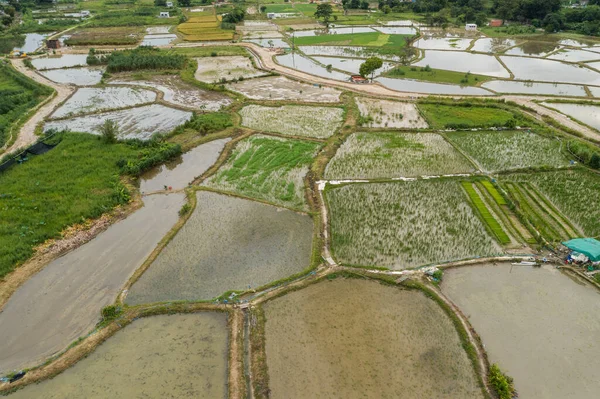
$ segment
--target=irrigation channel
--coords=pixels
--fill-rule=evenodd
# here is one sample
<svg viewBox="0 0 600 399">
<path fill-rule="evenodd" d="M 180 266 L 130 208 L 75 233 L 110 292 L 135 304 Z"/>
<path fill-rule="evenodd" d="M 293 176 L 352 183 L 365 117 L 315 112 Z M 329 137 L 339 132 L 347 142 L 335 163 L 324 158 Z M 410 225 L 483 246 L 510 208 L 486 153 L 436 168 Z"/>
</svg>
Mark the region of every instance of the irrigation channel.
<svg viewBox="0 0 600 399">
<path fill-rule="evenodd" d="M 548 360 L 546 373 L 531 372 L 531 359 L 519 359 L 519 353 L 536 344 L 535 338 L 502 354 L 511 335 L 497 335 L 499 327 L 481 308 L 483 302 L 481 290 L 490 274 L 496 277 L 493 287 L 495 304 L 512 295 L 532 301 L 540 300 L 526 296 L 527 283 L 535 271 L 530 265 L 518 281 L 524 285 L 518 293 L 506 290 L 525 267 L 507 277 L 507 265 L 532 260 L 536 253 L 515 253 L 447 261 L 404 270 L 348 267 L 337 261 L 332 247 L 331 214 L 325 193 L 328 187 L 355 185 L 468 179 L 493 175 L 483 170 L 474 158 L 461 152 L 478 169 L 474 172 L 381 179 L 305 179 L 311 215 L 262 199 L 213 188 L 204 184 L 227 161 L 235 145 L 253 133 L 245 133 L 238 137 L 217 139 L 197 146 L 175 162 L 160 167 L 141 180 L 141 197 L 119 216 L 101 226 L 81 244 L 22 267 L 32 275 L 15 283 L 0 303 L 0 375 L 27 368 L 29 372 L 14 382 L 0 384 L 0 392 L 25 387 L 13 396 L 32 397 L 47 390 L 66 389 L 64 381 L 71 378 L 82 382 L 74 394 L 92 395 L 99 376 L 118 385 L 120 381 L 111 369 L 137 354 L 131 343 L 145 335 L 146 352 L 162 350 L 170 368 L 183 364 L 190 381 L 199 375 L 183 351 L 188 350 L 204 359 L 198 385 L 178 386 L 181 395 L 200 395 L 207 386 L 214 397 L 263 397 L 269 379 L 258 365 L 271 352 L 272 382 L 273 391 L 283 393 L 282 373 L 289 358 L 276 358 L 277 345 L 264 341 L 266 335 L 282 333 L 263 319 L 265 313 L 279 317 L 295 307 L 291 294 L 309 289 L 317 291 L 339 276 L 379 281 L 408 290 L 418 288 L 441 304 L 436 309 L 454 335 L 458 331 L 464 342 L 455 337 L 455 348 L 472 347 L 474 357 L 469 360 L 462 349 L 444 354 L 450 358 L 460 352 L 469 368 L 459 370 L 469 383 L 459 387 L 477 398 L 479 385 L 484 396 L 493 397 L 488 378 L 490 362 L 504 364 L 520 392 L 534 396 L 562 397 L 578 387 L 582 396 L 593 392 L 593 383 L 584 377 L 561 383 L 557 365 Z M 381 98 L 420 98 L 426 95 L 393 90 L 378 83 L 362 86 L 311 75 L 279 64 L 271 51 L 252 43 L 236 43 L 249 50 L 259 68 L 306 82 Z M 177 259 L 178 252 L 200 235 L 195 226 L 208 226 L 212 217 L 217 237 L 196 248 L 211 253 L 206 260 L 214 273 L 223 258 L 235 266 L 245 257 L 256 257 L 243 279 L 226 279 L 225 285 L 205 274 L 169 268 L 173 261 L 190 269 L 197 267 L 195 259 Z M 10 151 L 35 140 L 34 129 L 74 92 L 71 86 L 53 83 L 14 60 L 15 67 L 37 81 L 51 86 L 58 92 L 22 128 Z M 316 259 L 307 272 L 299 260 L 297 266 L 264 276 L 271 266 L 259 256 L 303 241 L 303 246 L 296 258 L 310 258 L 311 239 Z M 503 95 L 488 98 L 509 100 L 552 118 L 590 139 L 600 139 L 599 133 L 535 102 L 555 98 Z M 592 302 L 595 293 L 587 276 L 567 267 L 564 273 L 578 282 L 574 295 L 566 288 L 555 298 L 558 306 L 578 295 Z M 585 344 L 599 327 L 593 323 L 578 325 L 576 345 L 564 348 L 564 357 L 573 352 L 591 354 Z M 497 307 L 504 323 L 521 322 L 536 315 L 525 311 L 513 312 L 518 303 L 510 303 L 513 308 Z M 236 241 L 244 253 L 220 253 L 219 244 L 236 245 L 224 236 L 241 225 L 250 226 L 251 232 L 237 231 Z M 543 266 L 544 277 L 559 291 L 567 285 L 554 263 Z M 113 320 L 98 324 L 102 308 L 111 304 L 123 306 L 124 312 Z M 113 395 L 133 394 L 141 389 L 165 389 L 158 386 L 141 388 L 146 381 L 138 381 L 125 392 L 118 387 Z M 512 339 L 527 335 L 536 337 L 545 332 L 543 322 L 529 330 L 513 333 Z M 448 280 L 437 286 L 429 276 L 434 269 L 447 270 Z M 155 377 L 162 373 L 146 356 L 139 365 Z M 271 226 L 254 225 L 247 215 L 258 215 L 271 221 Z M 151 337 L 185 334 L 153 346 Z M 184 217 L 178 215 L 187 198 L 195 209 Z M 559 345 L 563 337 L 555 326 L 550 346 Z M 406 301 L 427 310 L 431 303 L 412 298 Z M 244 208 L 240 215 L 225 213 L 225 208 Z M 463 277 L 483 269 L 489 270 L 485 276 Z M 294 225 L 294 234 L 277 225 L 278 218 L 283 225 Z M 197 342 L 184 333 L 199 329 Z M 564 306 L 557 315 L 571 314 L 575 309 Z M 168 325 L 176 319 L 182 324 L 180 331 Z M 313 142 L 329 146 L 326 138 L 316 138 Z M 336 392 L 335 384 L 324 388 L 322 392 Z M 262 133 L 267 138 L 280 138 L 285 135 Z M 267 236 L 265 248 L 254 245 Z M 317 348 L 324 343 L 316 340 L 310 344 Z M 581 362 L 595 362 L 582 354 Z M 304 385 L 299 377 L 295 390 Z M 593 317 L 584 312 L 578 315 L 582 318 Z M 539 389 L 540 380 L 549 388 Z M 484 198 L 486 192 L 474 190 Z M 40 385 L 25 386 L 42 380 Z M 552 217 L 563 218 L 558 212 Z"/>
</svg>

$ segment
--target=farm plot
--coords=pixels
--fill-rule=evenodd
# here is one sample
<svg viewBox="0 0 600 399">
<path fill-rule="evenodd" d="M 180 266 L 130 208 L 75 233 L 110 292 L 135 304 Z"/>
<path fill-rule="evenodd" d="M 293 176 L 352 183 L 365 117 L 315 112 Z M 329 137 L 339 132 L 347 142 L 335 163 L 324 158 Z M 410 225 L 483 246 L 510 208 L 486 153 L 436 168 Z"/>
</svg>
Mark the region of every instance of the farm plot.
<svg viewBox="0 0 600 399">
<path fill-rule="evenodd" d="M 222 313 L 195 313 L 189 314 L 152 316 L 136 320 L 110 338 L 87 357 L 51 380 L 28 386 L 10 396 L 16 398 L 39 398 L 56 399 L 106 397 L 189 398 L 227 398 L 227 366 L 228 346 L 227 315 Z"/>
<path fill-rule="evenodd" d="M 295 106 L 289 105 L 278 107 L 269 107 L 257 105 L 248 105 L 240 111 L 243 126 L 266 132 L 273 132 L 293 136 L 302 136 L 316 138 L 327 138 L 334 134 L 341 125 L 343 121 L 344 110 L 342 108 L 328 107 Z"/>
<path fill-rule="evenodd" d="M 105 110 L 123 108 L 151 102 L 155 101 L 157 96 L 153 91 L 135 88 L 119 87 L 107 87 L 103 88 L 80 88 L 59 108 L 52 114 L 52 118 L 59 118 Z"/>
<path fill-rule="evenodd" d="M 325 173 L 326 179 L 366 179 L 408 177 L 473 172 L 474 168 L 469 161 L 458 152 L 438 134 L 430 133 L 354 133 L 345 141 L 327 166 Z"/>
<path fill-rule="evenodd" d="M 304 189 L 304 178 L 314 157 L 321 146 L 317 143 L 257 135 L 243 140 L 239 143 L 226 163 L 205 184 L 209 187 L 246 196 L 297 209 L 305 210 L 307 208 Z"/>
<path fill-rule="evenodd" d="M 226 85 L 228 89 L 234 91 L 241 93 L 249 98 L 259 100 L 284 100 L 304 102 L 319 102 L 326 103 L 339 102 L 341 91 L 327 87 L 320 87 L 300 82 L 280 76 L 275 77 L 267 77 L 240 81 Z"/>
<path fill-rule="evenodd" d="M 221 93 L 214 91 L 204 90 L 193 86 L 181 80 L 178 76 L 160 75 L 152 75 L 142 80 L 135 80 L 129 75 L 119 76 L 114 80 L 109 83 L 114 84 L 123 84 L 140 86 L 153 88 L 162 92 L 164 101 L 182 107 L 207 111 L 217 111 L 231 104 L 232 100 L 227 96 Z"/>
<path fill-rule="evenodd" d="M 368 397 L 389 398 L 393 397 L 412 398 L 483 398 L 470 361 L 461 345 L 458 335 L 450 319 L 434 301 L 417 291 L 402 290 L 372 281 L 339 278 L 333 281 L 319 283 L 268 302 L 264 307 L 266 320 L 265 329 L 266 355 L 269 377 L 269 387 L 274 397 L 298 398 L 321 397 L 363 398 Z"/>
<path fill-rule="evenodd" d="M 422 180 L 407 182 L 368 184 L 352 184 L 326 191 L 331 215 L 332 244 L 335 256 L 343 265 L 376 266 L 401 269 L 428 264 L 500 253 L 500 248 L 488 234 L 483 225 L 470 206 L 460 185 L 456 180 Z"/>
<path fill-rule="evenodd" d="M 57 69 L 41 71 L 40 74 L 52 81 L 62 84 L 73 84 L 79 86 L 97 85 L 100 82 L 105 68 L 101 68 L 95 67 L 93 68 L 81 68 Z"/>
<path fill-rule="evenodd" d="M 519 174 L 509 175 L 504 178 L 508 182 L 527 183 L 538 192 L 538 203 L 547 208 L 555 208 L 565 215 L 568 220 L 573 223 L 576 230 L 580 230 L 587 236 L 593 237 L 600 235 L 600 204 L 597 200 L 597 196 L 600 189 L 600 177 L 595 173 L 582 169 L 566 171 L 558 171 L 530 174 Z M 557 218 L 565 228 L 564 218 Z"/>
<path fill-rule="evenodd" d="M 361 116 L 367 121 L 363 126 L 372 127 L 401 128 L 410 128 L 414 129 L 427 128 L 427 124 L 420 115 L 418 110 L 414 104 L 410 103 L 397 102 L 386 100 L 363 98 L 358 97 L 356 100 Z"/>
<path fill-rule="evenodd" d="M 515 116 L 512 113 L 506 110 L 489 107 L 466 107 L 425 103 L 418 105 L 427 121 L 432 128 L 439 129 L 443 129 L 481 127 L 492 127 L 503 126 Z"/>
<path fill-rule="evenodd" d="M 171 132 L 174 128 L 188 120 L 193 113 L 170 108 L 157 104 L 151 105 L 105 113 L 90 115 L 68 119 L 52 121 L 45 124 L 44 132 L 52 129 L 59 130 L 69 130 L 75 132 L 84 132 L 94 134 L 99 134 L 103 123 L 107 120 L 111 120 L 116 122 L 119 128 L 118 139 L 128 139 L 135 138 L 145 140 L 149 139 L 155 134 L 165 134 Z"/>
<path fill-rule="evenodd" d="M 580 398 L 591 398 L 596 396 L 600 386 L 600 382 L 593 373 L 572 372 L 565 369 L 567 364 L 576 364 L 587 371 L 600 367 L 600 351 L 595 343 L 600 329 L 598 292 L 595 288 L 577 278 L 566 275 L 551 265 L 538 268 L 488 264 L 484 265 L 452 269 L 445 273 L 442 289 L 469 319 L 485 345 L 490 362 L 498 363 L 513 379 L 520 397 L 558 399 L 567 397 Z"/>
<path fill-rule="evenodd" d="M 563 167 L 568 166 L 568 161 L 561 153 L 561 142 L 550 138 L 544 137 L 528 131 L 492 131 L 488 132 L 452 132 L 447 134 L 448 138 L 476 161 L 484 170 L 489 172 L 536 167 Z"/>
<path fill-rule="evenodd" d="M 241 56 L 226 56 L 222 57 L 211 57 L 197 58 L 198 67 L 194 77 L 201 82 L 211 83 L 238 80 L 241 78 L 246 79 L 255 77 L 268 75 L 267 72 L 256 69 L 249 58 Z"/>
<path fill-rule="evenodd" d="M 312 221 L 310 217 L 256 202 L 200 190 L 197 194 L 197 207 L 187 222 L 142 276 L 132 287 L 126 299 L 128 304 L 177 300 L 191 300 L 210 299 L 232 290 L 245 290 L 258 287 L 300 272 L 309 266 L 312 242 Z"/>
</svg>

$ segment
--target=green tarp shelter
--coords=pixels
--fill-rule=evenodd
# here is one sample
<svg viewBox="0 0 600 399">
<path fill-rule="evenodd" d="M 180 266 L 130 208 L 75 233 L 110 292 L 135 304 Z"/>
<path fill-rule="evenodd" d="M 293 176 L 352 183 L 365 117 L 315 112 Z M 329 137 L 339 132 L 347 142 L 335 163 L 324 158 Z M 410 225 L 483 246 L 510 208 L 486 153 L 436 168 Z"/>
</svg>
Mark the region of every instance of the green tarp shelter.
<svg viewBox="0 0 600 399">
<path fill-rule="evenodd" d="M 573 251 L 581 253 L 585 255 L 593 262 L 600 261 L 600 241 L 593 238 L 580 238 L 576 239 L 573 239 L 569 241 L 563 242 L 565 246 Z"/>
</svg>

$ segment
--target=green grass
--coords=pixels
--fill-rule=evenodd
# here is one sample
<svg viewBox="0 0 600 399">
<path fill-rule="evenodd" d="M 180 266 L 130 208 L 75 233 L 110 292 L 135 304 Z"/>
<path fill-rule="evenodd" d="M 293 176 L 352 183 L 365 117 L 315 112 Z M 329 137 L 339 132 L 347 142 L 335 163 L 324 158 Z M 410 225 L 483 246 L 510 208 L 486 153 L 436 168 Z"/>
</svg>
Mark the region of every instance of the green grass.
<svg viewBox="0 0 600 399">
<path fill-rule="evenodd" d="M 33 248 L 48 239 L 58 237 L 61 231 L 72 224 L 81 222 L 88 218 L 96 218 L 123 201 L 126 195 L 124 186 L 120 183 L 117 162 L 121 159 L 135 158 L 139 151 L 132 146 L 124 144 L 105 144 L 92 134 L 65 134 L 62 141 L 45 155 L 33 156 L 26 162 L 20 165 L 15 165 L 0 174 L 0 277 L 12 271 L 16 265 L 28 259 L 33 254 Z"/>
<path fill-rule="evenodd" d="M 50 88 L 39 84 L 18 72 L 9 65 L 0 61 L 0 148 L 4 145 L 10 137 L 11 130 L 31 110 L 40 103 L 54 91 Z"/>
<path fill-rule="evenodd" d="M 491 77 L 467 73 L 435 69 L 425 70 L 425 68 L 404 66 L 397 66 L 392 69 L 384 73 L 383 76 L 395 78 L 403 78 L 442 83 L 450 83 L 465 86 L 474 86 L 480 83 L 494 79 Z"/>
<path fill-rule="evenodd" d="M 480 216 L 489 229 L 500 243 L 503 245 L 510 243 L 510 239 L 502 227 L 491 213 L 477 191 L 474 188 L 472 182 L 461 182 L 462 185 L 472 202 Z"/>
<path fill-rule="evenodd" d="M 395 47 L 405 47 L 408 36 L 402 35 L 388 35 L 376 32 L 366 32 L 368 33 L 345 34 L 333 34 L 313 36 L 297 37 L 295 39 L 295 44 L 300 46 L 303 45 L 317 45 L 321 44 L 336 45 L 344 45 L 374 47 L 382 47 L 386 48 Z"/>
<path fill-rule="evenodd" d="M 306 206 L 304 195 L 304 178 L 313 159 L 321 144 L 291 139 L 261 136 L 253 136 L 239 142 L 228 160 L 206 183 L 208 187 L 236 193 L 249 197 L 263 200 L 291 208 L 305 210 Z"/>
<path fill-rule="evenodd" d="M 482 183 L 485 188 L 487 191 L 493 198 L 498 205 L 507 205 L 507 203 L 504 197 L 499 193 L 495 187 L 491 182 L 487 180 L 483 180 Z"/>
<path fill-rule="evenodd" d="M 513 113 L 505 110 L 491 107 L 463 106 L 456 106 L 436 104 L 417 104 L 423 115 L 431 127 L 435 129 L 454 128 L 491 127 L 500 126 L 504 126 L 509 120 L 513 119 Z"/>
</svg>

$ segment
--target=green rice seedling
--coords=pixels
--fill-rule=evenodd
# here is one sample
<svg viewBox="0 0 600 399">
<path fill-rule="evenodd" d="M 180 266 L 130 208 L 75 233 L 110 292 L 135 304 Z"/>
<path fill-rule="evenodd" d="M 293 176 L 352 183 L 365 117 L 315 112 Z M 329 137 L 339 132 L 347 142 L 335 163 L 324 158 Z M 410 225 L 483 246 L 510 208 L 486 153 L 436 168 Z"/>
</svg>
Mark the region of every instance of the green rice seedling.
<svg viewBox="0 0 600 399">
<path fill-rule="evenodd" d="M 210 178 L 204 184 L 209 187 L 271 202 L 292 208 L 305 210 L 307 206 L 305 201 L 303 180 L 314 157 L 321 145 L 318 143 L 257 135 L 243 140 L 238 144 L 228 161 Z"/>
<path fill-rule="evenodd" d="M 438 134 L 432 133 L 355 133 L 348 137 L 328 165 L 325 174 L 326 179 L 365 179 L 403 177 L 473 172 L 473 165 Z"/>
<path fill-rule="evenodd" d="M 509 237 L 500 224 L 492 214 L 476 190 L 471 182 L 462 182 L 461 184 L 465 190 L 484 222 L 499 242 L 503 245 L 509 244 L 511 241 Z"/>
<path fill-rule="evenodd" d="M 341 125 L 343 121 L 343 116 L 344 112 L 342 108 L 326 107 L 297 106 L 293 105 L 278 107 L 269 107 L 257 105 L 248 105 L 240 111 L 242 118 L 242 124 L 247 127 L 257 130 L 268 132 L 273 132 L 295 136 L 303 136 L 317 138 L 327 138 L 334 134 Z"/>
</svg>

